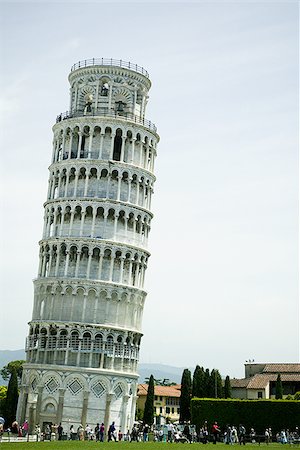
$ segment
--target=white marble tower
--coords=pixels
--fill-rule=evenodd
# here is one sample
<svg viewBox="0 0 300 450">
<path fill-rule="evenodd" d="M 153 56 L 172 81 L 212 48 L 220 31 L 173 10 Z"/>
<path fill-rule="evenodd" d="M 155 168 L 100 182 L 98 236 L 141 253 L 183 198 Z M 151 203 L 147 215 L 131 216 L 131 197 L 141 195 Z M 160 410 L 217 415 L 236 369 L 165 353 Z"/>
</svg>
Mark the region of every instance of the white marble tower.
<svg viewBox="0 0 300 450">
<path fill-rule="evenodd" d="M 95 426 L 97 422 L 104 422 L 107 429 L 109 423 L 114 420 L 117 428 L 124 431 L 131 427 L 135 413 L 137 381 L 137 367 L 141 337 L 141 324 L 146 293 L 143 288 L 149 254 L 147 244 L 151 220 L 151 198 L 155 178 L 153 174 L 158 136 L 154 124 L 144 118 L 151 83 L 147 73 L 142 67 L 123 61 L 102 58 L 82 61 L 73 66 L 69 75 L 70 89 L 70 111 L 59 115 L 53 128 L 53 155 L 50 167 L 48 196 L 44 206 L 44 228 L 40 248 L 38 277 L 34 282 L 34 305 L 26 346 L 26 356 L 17 416 L 21 423 L 26 417 L 31 425 L 61 422 L 66 432 L 72 423 L 76 429 L 79 424 Z"/>
</svg>

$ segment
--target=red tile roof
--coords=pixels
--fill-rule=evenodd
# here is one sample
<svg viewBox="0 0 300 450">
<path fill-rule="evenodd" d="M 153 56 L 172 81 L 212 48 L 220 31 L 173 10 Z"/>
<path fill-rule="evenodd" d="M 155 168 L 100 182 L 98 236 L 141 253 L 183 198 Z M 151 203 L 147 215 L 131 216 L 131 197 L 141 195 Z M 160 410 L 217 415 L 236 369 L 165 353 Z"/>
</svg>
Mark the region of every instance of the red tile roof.
<svg viewBox="0 0 300 450">
<path fill-rule="evenodd" d="M 231 387 L 234 388 L 260 389 L 264 389 L 270 381 L 276 382 L 277 378 L 277 373 L 264 373 L 260 374 L 256 374 L 250 378 L 238 379 L 231 379 Z M 300 382 L 300 373 L 292 373 L 288 374 L 281 374 L 281 382 Z"/>
<path fill-rule="evenodd" d="M 292 363 L 284 363 L 280 364 L 274 363 L 268 363 L 270 364 L 266 364 L 263 370 L 263 373 L 277 373 L 275 374 L 282 373 L 299 373 L 300 375 L 300 364 L 298 363 L 290 364 Z"/>
<path fill-rule="evenodd" d="M 250 378 L 239 379 L 233 378 L 234 379 L 230 379 L 230 383 L 232 388 L 246 388 L 249 382 Z"/>
<path fill-rule="evenodd" d="M 172 386 L 154 386 L 154 395 L 160 396 L 171 397 L 180 397 L 181 393 L 181 386 L 182 385 L 179 384 Z M 148 389 L 148 385 L 146 384 L 139 384 L 137 394 L 140 396 L 147 395 Z"/>
</svg>

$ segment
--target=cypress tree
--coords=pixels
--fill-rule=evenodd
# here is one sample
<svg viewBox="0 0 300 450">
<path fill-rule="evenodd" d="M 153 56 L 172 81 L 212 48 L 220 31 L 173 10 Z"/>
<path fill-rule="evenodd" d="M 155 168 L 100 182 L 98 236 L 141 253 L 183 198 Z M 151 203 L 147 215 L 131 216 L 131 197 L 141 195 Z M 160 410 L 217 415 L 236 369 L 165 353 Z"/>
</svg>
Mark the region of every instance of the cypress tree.
<svg viewBox="0 0 300 450">
<path fill-rule="evenodd" d="M 192 393 L 192 397 L 196 397 L 201 398 L 205 397 L 205 382 L 204 378 L 205 378 L 204 368 L 197 365 L 194 372 L 193 376 Z"/>
<path fill-rule="evenodd" d="M 190 370 L 186 369 L 185 368 L 182 375 L 181 384 L 180 409 L 180 419 L 179 419 L 181 423 L 186 422 L 190 420 L 190 405 L 192 386 L 191 374 Z"/>
<path fill-rule="evenodd" d="M 199 397 L 199 388 L 198 377 L 201 370 L 200 366 L 198 364 L 195 369 L 193 374 L 192 389 L 192 397 Z"/>
<path fill-rule="evenodd" d="M 230 379 L 228 375 L 227 375 L 225 379 L 224 390 L 224 397 L 227 398 L 231 398 L 231 388 Z"/>
<path fill-rule="evenodd" d="M 223 396 L 223 389 L 221 376 L 218 370 L 217 369 L 213 369 L 210 376 L 209 385 L 209 398 L 222 398 Z"/>
<path fill-rule="evenodd" d="M 18 393 L 18 387 L 17 372 L 14 368 L 11 373 L 10 379 L 8 384 L 7 393 L 5 404 L 5 414 L 6 426 L 11 427 L 11 426 L 13 422 L 16 418 L 16 414 L 18 399 L 19 394 Z"/>
<path fill-rule="evenodd" d="M 147 394 L 145 405 L 143 420 L 144 424 L 148 424 L 151 427 L 154 421 L 154 378 L 152 374 L 149 379 L 148 389 Z"/>
<path fill-rule="evenodd" d="M 275 394 L 275 398 L 278 399 L 282 399 L 283 395 L 283 390 L 281 378 L 280 373 L 278 373 L 277 380 L 276 379 Z"/>
<path fill-rule="evenodd" d="M 203 397 L 209 398 L 210 396 L 210 372 L 208 368 L 205 370 L 204 377 L 204 393 Z"/>
</svg>

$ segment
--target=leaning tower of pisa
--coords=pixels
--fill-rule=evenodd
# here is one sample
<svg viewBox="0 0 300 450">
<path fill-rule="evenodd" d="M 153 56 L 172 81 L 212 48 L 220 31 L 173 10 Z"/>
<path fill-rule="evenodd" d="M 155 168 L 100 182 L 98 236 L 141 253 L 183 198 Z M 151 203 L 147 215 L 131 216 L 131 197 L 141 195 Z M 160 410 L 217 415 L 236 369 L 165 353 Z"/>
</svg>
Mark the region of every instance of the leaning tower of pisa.
<svg viewBox="0 0 300 450">
<path fill-rule="evenodd" d="M 122 433 L 131 427 L 135 413 L 142 316 L 145 299 L 144 281 L 149 255 L 147 244 L 151 220 L 151 199 L 155 178 L 153 174 L 158 136 L 155 125 L 144 117 L 151 83 L 148 74 L 142 67 L 121 60 L 93 59 L 79 62 L 72 67 L 69 75 L 70 89 L 70 111 L 59 114 L 53 127 L 53 153 L 49 173 L 48 197 L 44 205 L 44 227 L 40 247 L 38 276 L 34 283 L 34 305 L 26 345 L 26 355 L 17 415 L 19 421 L 28 420 L 32 430 L 38 422 L 42 427 L 49 423 L 62 423 L 66 432 L 72 424 L 75 429 L 81 424 L 94 427 L 97 422 L 104 422 L 106 429 L 113 420 Z"/>
</svg>

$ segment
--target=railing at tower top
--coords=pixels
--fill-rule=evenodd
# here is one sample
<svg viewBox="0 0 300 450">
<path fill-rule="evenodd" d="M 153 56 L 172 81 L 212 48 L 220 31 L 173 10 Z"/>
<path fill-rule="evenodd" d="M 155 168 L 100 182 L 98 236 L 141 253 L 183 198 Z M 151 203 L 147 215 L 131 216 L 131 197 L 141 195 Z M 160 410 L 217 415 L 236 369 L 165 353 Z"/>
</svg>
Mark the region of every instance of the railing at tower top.
<svg viewBox="0 0 300 450">
<path fill-rule="evenodd" d="M 128 120 L 135 123 L 140 124 L 144 126 L 152 131 L 156 133 L 158 128 L 150 121 L 146 119 L 129 112 L 119 112 L 113 109 L 109 110 L 106 108 L 97 108 L 99 109 L 94 109 L 90 112 L 78 111 L 67 111 L 59 114 L 56 119 L 56 124 L 66 119 L 85 116 L 87 117 L 94 116 L 100 116 Z"/>
<path fill-rule="evenodd" d="M 147 71 L 142 67 L 127 61 L 113 59 L 111 58 L 91 58 L 93 59 L 88 59 L 75 63 L 71 68 L 71 72 L 72 72 L 78 69 L 91 66 L 114 66 L 129 69 L 137 72 L 143 75 L 149 79 L 149 75 Z"/>
</svg>

